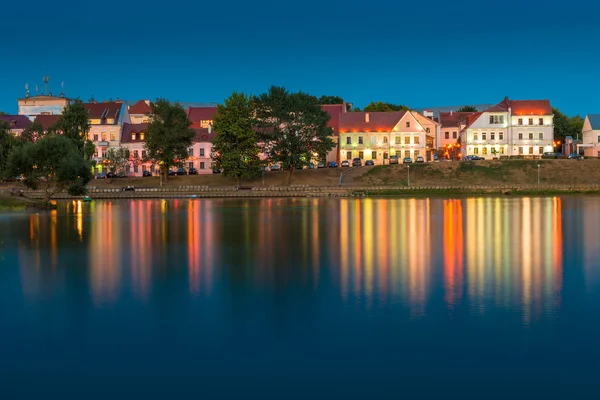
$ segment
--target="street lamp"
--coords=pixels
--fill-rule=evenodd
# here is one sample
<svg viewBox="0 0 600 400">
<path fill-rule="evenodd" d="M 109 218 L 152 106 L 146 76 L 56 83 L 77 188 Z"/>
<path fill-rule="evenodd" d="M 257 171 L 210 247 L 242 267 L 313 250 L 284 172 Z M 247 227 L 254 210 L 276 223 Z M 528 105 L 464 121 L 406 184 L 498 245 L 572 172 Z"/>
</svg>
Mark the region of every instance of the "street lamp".
<svg viewBox="0 0 600 400">
<path fill-rule="evenodd" d="M 540 182 L 540 164 L 538 164 L 537 167 L 537 185 L 539 188 Z"/>
<path fill-rule="evenodd" d="M 410 186 L 410 165 L 407 165 L 407 186 Z"/>
</svg>

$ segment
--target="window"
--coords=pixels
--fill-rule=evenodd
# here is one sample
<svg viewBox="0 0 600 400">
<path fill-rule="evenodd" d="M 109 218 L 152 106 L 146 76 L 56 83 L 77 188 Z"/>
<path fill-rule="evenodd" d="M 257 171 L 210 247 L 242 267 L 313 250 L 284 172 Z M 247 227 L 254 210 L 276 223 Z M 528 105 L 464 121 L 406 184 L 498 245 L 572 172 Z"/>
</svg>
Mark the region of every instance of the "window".
<svg viewBox="0 0 600 400">
<path fill-rule="evenodd" d="M 406 127 L 409 128 L 410 128 L 410 122 L 406 122 Z"/>
<path fill-rule="evenodd" d="M 473 151 L 474 155 L 478 155 L 479 154 L 478 147 L 474 147 Z"/>
<path fill-rule="evenodd" d="M 600 143 L 600 135 L 598 135 L 598 143 Z"/>
<path fill-rule="evenodd" d="M 188 151 L 188 155 L 189 157 L 193 157 L 193 148 L 189 148 Z"/>
<path fill-rule="evenodd" d="M 377 159 L 377 153 L 376 151 L 372 151 L 371 158 L 372 159 L 374 160 Z"/>
<path fill-rule="evenodd" d="M 504 134 L 503 132 L 499 132 L 498 134 L 499 136 L 499 140 L 504 140 Z"/>
<path fill-rule="evenodd" d="M 401 143 L 401 138 L 400 136 L 396 136 L 395 139 L 395 143 L 396 145 L 400 145 Z M 600 139 L 600 136 L 599 137 Z M 599 141 L 600 143 L 600 140 Z"/>
<path fill-rule="evenodd" d="M 490 140 L 495 140 L 495 134 L 496 133 L 492 132 L 490 134 Z"/>
<path fill-rule="evenodd" d="M 479 133 L 475 132 L 473 134 L 473 140 L 478 140 L 478 134 Z"/>
<path fill-rule="evenodd" d="M 457 139 L 457 132 L 455 131 L 453 131 L 453 139 Z"/>
<path fill-rule="evenodd" d="M 116 140 L 116 136 L 114 131 L 111 131 L 109 135 L 110 139 L 110 141 L 114 141 Z"/>
<path fill-rule="evenodd" d="M 410 138 L 409 136 L 405 136 L 404 139 L 404 144 L 410 144 Z"/>
<path fill-rule="evenodd" d="M 142 150 L 142 159 L 146 159 L 147 157 L 147 155 L 146 150 Z"/>
<path fill-rule="evenodd" d="M 405 158 L 410 158 L 410 150 L 405 150 Z"/>
<path fill-rule="evenodd" d="M 543 154 L 544 150 L 543 152 L 544 148 L 543 147 L 539 147 L 538 150 L 538 154 L 541 154 L 539 155 Z"/>
<path fill-rule="evenodd" d="M 363 151 L 359 151 L 358 154 L 358 158 L 362 159 L 360 160 L 364 159 L 364 153 Z"/>
<path fill-rule="evenodd" d="M 388 153 L 387 151 L 383 153 L 383 159 L 385 160 L 389 158 Z"/>
<path fill-rule="evenodd" d="M 504 115 L 490 115 L 490 124 L 503 124 L 504 122 Z"/>
<path fill-rule="evenodd" d="M 523 133 L 518 133 L 518 139 L 521 140 L 523 139 Z"/>
<path fill-rule="evenodd" d="M 523 125 L 523 119 L 522 118 L 518 118 L 518 125 Z"/>
<path fill-rule="evenodd" d="M 482 140 L 487 140 L 487 134 L 486 132 L 482 132 Z"/>
<path fill-rule="evenodd" d="M 136 140 L 136 133 L 134 132 L 132 132 L 131 136 L 131 140 L 134 141 Z"/>
<path fill-rule="evenodd" d="M 389 137 L 385 136 L 383 138 L 383 143 L 386 144 L 388 143 L 388 138 Z"/>
<path fill-rule="evenodd" d="M 98 141 L 98 135 L 96 132 L 93 136 L 93 141 L 96 142 Z"/>
<path fill-rule="evenodd" d="M 482 155 L 487 155 L 487 147 L 483 147 L 482 150 Z"/>
<path fill-rule="evenodd" d="M 420 137 L 418 136 L 414 136 L 413 141 L 414 144 L 420 144 Z"/>
<path fill-rule="evenodd" d="M 430 128 L 428 127 L 424 129 L 426 130 L 425 131 L 426 133 L 430 133 Z"/>
<path fill-rule="evenodd" d="M 348 144 L 348 145 L 352 144 L 351 139 L 351 137 L 349 136 L 347 137 L 346 138 L 346 144 Z"/>
<path fill-rule="evenodd" d="M 449 139 L 450 137 L 450 132 L 445 132 L 445 139 Z"/>
<path fill-rule="evenodd" d="M 200 169 L 205 169 L 205 162 L 201 162 L 199 163 L 200 165 Z"/>
<path fill-rule="evenodd" d="M 133 153 L 133 158 L 136 159 L 139 157 L 138 150 L 134 150 Z"/>
<path fill-rule="evenodd" d="M 540 132 L 538 136 L 539 140 L 543 140 L 544 139 L 543 134 L 543 132 Z"/>
<path fill-rule="evenodd" d="M 519 154 L 522 155 L 523 153 L 523 147 L 519 147 Z"/>
<path fill-rule="evenodd" d="M 376 136 L 372 136 L 371 138 L 371 142 L 372 144 L 376 144 L 377 142 L 377 138 Z"/>
<path fill-rule="evenodd" d="M 358 138 L 358 144 L 362 144 L 361 145 L 363 144 L 363 138 L 364 137 L 360 136 Z"/>
<path fill-rule="evenodd" d="M 142 132 L 140 132 L 140 140 L 145 140 L 145 134 L 142 130 Z"/>
<path fill-rule="evenodd" d="M 200 148 L 199 151 L 199 155 L 200 157 L 204 157 L 205 155 L 205 150 L 204 148 Z"/>
<path fill-rule="evenodd" d="M 137 163 L 135 163 L 134 166 L 134 173 L 138 173 L 138 168 L 139 168 Z"/>
<path fill-rule="evenodd" d="M 544 125 L 544 120 L 543 118 L 539 118 L 538 123 L 540 125 Z"/>
<path fill-rule="evenodd" d="M 193 162 L 189 162 L 188 165 L 188 169 L 189 169 L 193 168 L 194 164 L 193 166 Z"/>
<path fill-rule="evenodd" d="M 419 156 L 420 152 L 419 150 L 415 150 L 414 152 L 414 156 L 417 157 Z"/>
<path fill-rule="evenodd" d="M 533 147 L 529 147 L 529 155 L 533 155 L 533 149 L 534 151 Z"/>
<path fill-rule="evenodd" d="M 351 151 L 347 151 L 346 154 L 346 158 L 347 160 L 351 160 L 352 158 L 352 153 Z"/>
<path fill-rule="evenodd" d="M 529 134 L 529 139 L 532 140 L 533 138 L 533 134 L 531 131 Z"/>
<path fill-rule="evenodd" d="M 528 121 L 528 125 L 533 125 L 533 118 L 529 118 Z"/>
<path fill-rule="evenodd" d="M 504 148 L 502 145 L 499 150 L 499 152 L 502 156 L 503 155 L 505 151 L 504 152 Z"/>
<path fill-rule="evenodd" d="M 101 135 L 101 139 L 102 141 L 106 141 L 106 132 L 102 132 Z"/>
</svg>

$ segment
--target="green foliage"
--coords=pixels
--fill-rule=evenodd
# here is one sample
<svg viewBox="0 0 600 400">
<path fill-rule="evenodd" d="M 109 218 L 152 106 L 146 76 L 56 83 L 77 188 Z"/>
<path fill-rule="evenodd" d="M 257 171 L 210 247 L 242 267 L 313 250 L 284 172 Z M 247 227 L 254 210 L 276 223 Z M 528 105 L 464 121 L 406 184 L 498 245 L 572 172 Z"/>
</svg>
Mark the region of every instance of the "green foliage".
<svg viewBox="0 0 600 400">
<path fill-rule="evenodd" d="M 476 107 L 472 106 L 464 106 L 455 111 L 458 112 L 477 112 L 478 110 Z"/>
<path fill-rule="evenodd" d="M 92 178 L 89 161 L 85 160 L 81 152 L 73 141 L 62 135 L 48 135 L 33 143 L 26 143 L 13 149 L 8 158 L 6 168 L 11 177 L 21 174 L 26 177 L 25 184 L 32 189 L 43 188 L 46 194 L 44 199 L 46 203 L 57 193 L 66 190 L 71 194 L 76 195 L 85 193 L 85 186 Z"/>
<path fill-rule="evenodd" d="M 381 112 L 404 111 L 408 111 L 409 109 L 406 105 L 397 105 L 389 103 L 379 102 L 371 102 L 362 110 L 365 112 Z"/>
<path fill-rule="evenodd" d="M 6 166 L 9 155 L 12 150 L 15 146 L 17 142 L 8 124 L 3 121 L 0 121 L 0 179 L 6 178 L 10 177 L 6 170 Z"/>
<path fill-rule="evenodd" d="M 314 159 L 324 159 L 327 153 L 336 145 L 331 138 L 333 131 L 327 124 L 329 120 L 329 114 L 321 109 L 318 98 L 302 92 L 290 93 L 284 88 L 272 86 L 268 91 L 255 99 L 256 107 L 256 114 L 255 124 L 260 130 L 264 151 L 268 156 L 269 161 L 281 163 L 283 169 L 289 170 L 288 185 L 294 169 L 304 166 Z"/>
<path fill-rule="evenodd" d="M 125 172 L 126 168 L 129 164 L 129 156 L 130 154 L 128 149 L 121 147 L 116 148 L 109 148 L 107 152 L 105 157 L 109 163 L 110 167 L 110 170 L 116 173 Z"/>
<path fill-rule="evenodd" d="M 575 139 L 580 136 L 584 123 L 584 119 L 578 115 L 573 117 L 569 117 L 561 112 L 557 108 L 553 108 L 554 120 L 554 136 L 556 140 L 560 140 L 562 144 L 567 136 L 571 136 Z"/>
<path fill-rule="evenodd" d="M 23 143 L 32 143 L 40 139 L 45 136 L 46 132 L 44 130 L 43 126 L 37 121 L 35 121 L 27 127 L 21 134 L 19 137 L 19 141 Z"/>
<path fill-rule="evenodd" d="M 148 158 L 159 164 L 163 173 L 172 166 L 182 164 L 180 163 L 188 157 L 188 150 L 196 133 L 190 127 L 191 124 L 183 107 L 178 103 L 171 103 L 165 99 L 159 98 L 151 104 L 153 120 L 149 123 L 145 146 L 147 152 Z"/>
<path fill-rule="evenodd" d="M 257 176 L 260 172 L 262 163 L 259 157 L 258 135 L 253 128 L 254 102 L 252 98 L 241 93 L 234 92 L 231 96 L 226 99 L 224 105 L 218 105 L 218 113 L 214 120 L 214 128 L 217 134 L 212 143 L 215 151 L 213 158 L 217 168 L 223 170 L 223 175 L 238 178 L 251 178 Z"/>
<path fill-rule="evenodd" d="M 60 119 L 57 121 L 55 129 L 73 142 L 81 153 L 83 154 L 86 139 L 87 140 L 91 125 L 90 124 L 88 112 L 81 101 L 81 100 L 77 99 L 66 106 Z"/>
</svg>

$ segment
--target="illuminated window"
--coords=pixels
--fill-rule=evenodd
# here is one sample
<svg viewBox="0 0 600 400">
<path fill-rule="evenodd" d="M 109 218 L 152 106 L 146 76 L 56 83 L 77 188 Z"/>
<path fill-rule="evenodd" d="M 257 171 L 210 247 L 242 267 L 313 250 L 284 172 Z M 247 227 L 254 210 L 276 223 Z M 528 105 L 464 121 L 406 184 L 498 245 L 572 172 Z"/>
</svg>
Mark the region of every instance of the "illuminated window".
<svg viewBox="0 0 600 400">
<path fill-rule="evenodd" d="M 363 144 L 363 138 L 364 137 L 360 136 L 358 138 L 358 144 Z"/>
<path fill-rule="evenodd" d="M 496 133 L 492 132 L 490 134 L 490 140 L 495 140 L 495 134 Z"/>
<path fill-rule="evenodd" d="M 538 140 L 543 140 L 544 138 L 543 132 L 540 132 L 538 138 L 540 139 Z"/>
<path fill-rule="evenodd" d="M 383 138 L 383 143 L 386 144 L 388 143 L 388 138 L 389 137 L 385 136 Z"/>
<path fill-rule="evenodd" d="M 543 118 L 539 118 L 538 123 L 540 125 L 544 125 L 544 120 Z"/>
<path fill-rule="evenodd" d="M 372 159 L 374 160 L 377 159 L 377 153 L 376 151 L 372 151 L 371 158 Z"/>
<path fill-rule="evenodd" d="M 504 140 L 504 134 L 503 132 L 499 132 L 498 134 L 499 136 L 499 140 Z"/>
<path fill-rule="evenodd" d="M 529 154 L 532 155 L 533 155 L 533 149 L 534 151 L 533 147 L 529 147 Z"/>
<path fill-rule="evenodd" d="M 404 144 L 410 144 L 410 138 L 409 136 L 405 136 L 404 140 Z"/>
<path fill-rule="evenodd" d="M 522 118 L 518 118 L 518 125 L 523 125 L 523 119 Z"/>
<path fill-rule="evenodd" d="M 521 140 L 523 139 L 523 133 L 518 133 L 518 139 Z"/>
<path fill-rule="evenodd" d="M 101 135 L 101 139 L 102 141 L 106 141 L 106 136 L 107 138 L 106 132 L 102 132 Z"/>
<path fill-rule="evenodd" d="M 503 124 L 504 122 L 504 115 L 490 115 L 489 120 L 491 125 L 492 124 Z"/>
<path fill-rule="evenodd" d="M 140 132 L 140 140 L 145 140 L 145 134 L 142 130 L 142 132 Z"/>
<path fill-rule="evenodd" d="M 414 136 L 413 143 L 416 144 L 420 144 L 420 137 L 418 136 Z"/>
<path fill-rule="evenodd" d="M 347 151 L 346 154 L 346 158 L 347 160 L 351 160 L 352 158 L 352 153 L 351 151 Z"/>
<path fill-rule="evenodd" d="M 519 147 L 519 154 L 522 155 L 523 153 L 523 147 Z"/>
<path fill-rule="evenodd" d="M 405 150 L 405 158 L 410 158 L 410 150 Z"/>
<path fill-rule="evenodd" d="M 504 154 L 505 150 L 504 151 L 504 147 L 500 147 L 500 152 L 499 150 L 500 154 Z"/>
<path fill-rule="evenodd" d="M 486 132 L 482 132 L 482 140 L 487 140 L 487 134 Z"/>
<path fill-rule="evenodd" d="M 543 152 L 544 148 L 543 147 L 539 147 L 538 150 L 538 154 L 541 154 L 539 155 L 543 154 L 544 150 Z"/>
<path fill-rule="evenodd" d="M 478 140 L 478 134 L 479 133 L 475 132 L 473 134 L 473 140 Z"/>
<path fill-rule="evenodd" d="M 450 137 L 450 132 L 445 132 L 445 139 L 449 139 Z"/>
<path fill-rule="evenodd" d="M 401 143 L 401 138 L 400 136 L 396 136 L 395 139 L 395 143 L 396 145 L 400 145 Z M 598 137 L 600 138 L 600 136 Z M 600 139 L 599 140 L 600 143 Z"/>
<path fill-rule="evenodd" d="M 533 134 L 531 131 L 529 134 L 529 139 L 532 140 L 533 138 Z"/>
<path fill-rule="evenodd" d="M 533 125 L 533 118 L 529 118 L 528 121 L 528 125 Z"/>
<path fill-rule="evenodd" d="M 132 132 L 131 136 L 131 140 L 134 141 L 136 140 L 136 133 L 134 132 Z"/>
<path fill-rule="evenodd" d="M 348 145 L 352 144 L 351 139 L 351 137 L 349 136 L 347 137 L 346 138 L 346 144 L 348 144 Z"/>
<path fill-rule="evenodd" d="M 362 160 L 364 157 L 364 153 L 363 151 L 359 151 L 358 154 L 358 158 L 360 158 Z"/>
<path fill-rule="evenodd" d="M 453 139 L 457 139 L 457 132 L 455 131 L 453 131 L 452 135 L 453 133 Z"/>
<path fill-rule="evenodd" d="M 110 139 L 110 141 L 114 141 L 116 140 L 116 136 L 114 131 L 111 131 L 109 135 Z"/>
<path fill-rule="evenodd" d="M 479 149 L 476 147 L 474 147 L 473 150 L 474 155 L 478 155 L 479 153 Z"/>
<path fill-rule="evenodd" d="M 420 153 L 420 152 L 419 150 L 415 150 L 414 153 L 414 157 L 418 157 Z"/>
<path fill-rule="evenodd" d="M 387 151 L 383 153 L 383 158 L 384 160 L 388 159 L 388 153 Z"/>
</svg>

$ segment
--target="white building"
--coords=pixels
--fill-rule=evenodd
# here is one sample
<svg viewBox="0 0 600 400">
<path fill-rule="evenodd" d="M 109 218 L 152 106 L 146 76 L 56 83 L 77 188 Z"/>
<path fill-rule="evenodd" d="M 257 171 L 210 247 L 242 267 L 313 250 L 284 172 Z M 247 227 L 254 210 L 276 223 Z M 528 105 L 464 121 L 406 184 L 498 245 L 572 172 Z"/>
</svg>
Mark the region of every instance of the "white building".
<svg viewBox="0 0 600 400">
<path fill-rule="evenodd" d="M 582 142 L 578 147 L 583 148 L 584 152 L 584 156 L 600 157 L 600 114 L 591 114 L 586 116 L 582 130 Z"/>
<path fill-rule="evenodd" d="M 489 159 L 502 156 L 524 156 L 539 157 L 545 152 L 553 152 L 554 129 L 552 109 L 549 100 L 510 100 L 506 98 L 495 106 L 467 117 L 464 128 L 460 131 L 462 155 L 476 155 Z"/>
</svg>

